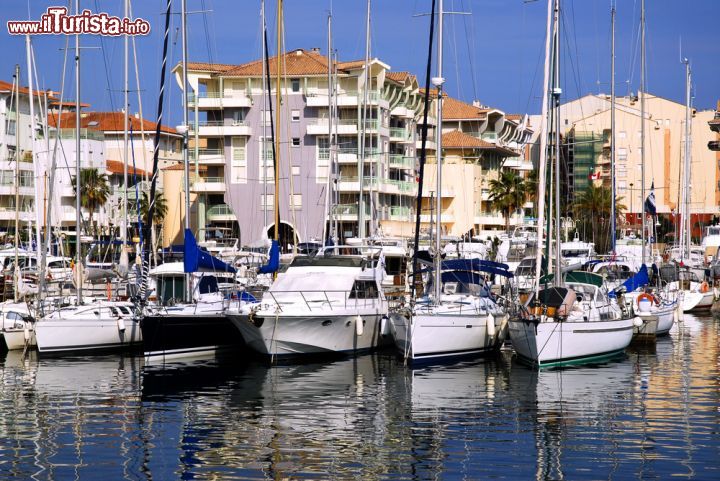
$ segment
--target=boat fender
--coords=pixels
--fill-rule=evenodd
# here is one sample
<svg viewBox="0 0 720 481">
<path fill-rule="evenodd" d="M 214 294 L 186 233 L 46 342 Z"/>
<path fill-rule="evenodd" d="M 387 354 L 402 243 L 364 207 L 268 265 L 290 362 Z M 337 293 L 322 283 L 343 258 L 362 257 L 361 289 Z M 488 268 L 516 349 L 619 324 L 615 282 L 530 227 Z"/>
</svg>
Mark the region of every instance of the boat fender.
<svg viewBox="0 0 720 481">
<path fill-rule="evenodd" d="M 709 286 L 707 282 L 705 281 L 703 281 L 700 286 L 700 291 L 701 293 L 705 293 L 709 292 Z"/>
<path fill-rule="evenodd" d="M 118 331 L 122 333 L 124 333 L 126 329 L 126 327 L 124 319 L 122 317 L 118 317 L 117 322 Z"/>
<path fill-rule="evenodd" d="M 24 328 L 24 338 L 26 345 L 30 340 L 30 330 L 27 325 Z"/>
<path fill-rule="evenodd" d="M 359 337 L 363 335 L 364 331 L 364 322 L 362 316 L 358 315 L 357 315 L 355 320 L 356 334 Z"/>
<path fill-rule="evenodd" d="M 380 322 L 380 332 L 381 336 L 385 337 L 389 335 L 390 334 L 389 329 L 388 319 L 387 316 L 382 316 Z"/>
<path fill-rule="evenodd" d="M 633 325 L 638 328 L 642 326 L 643 325 L 643 321 L 641 318 L 637 317 L 635 317 L 633 321 Z"/>
<path fill-rule="evenodd" d="M 490 313 L 488 313 L 486 326 L 488 339 L 489 338 L 492 342 L 494 339 L 496 332 L 495 320 L 494 316 Z"/>
</svg>

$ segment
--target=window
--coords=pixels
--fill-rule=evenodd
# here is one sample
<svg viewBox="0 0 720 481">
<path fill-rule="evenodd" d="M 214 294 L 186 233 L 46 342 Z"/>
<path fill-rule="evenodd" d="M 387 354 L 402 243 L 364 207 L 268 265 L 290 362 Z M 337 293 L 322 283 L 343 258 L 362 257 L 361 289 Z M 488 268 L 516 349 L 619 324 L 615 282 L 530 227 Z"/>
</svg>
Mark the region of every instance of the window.
<svg viewBox="0 0 720 481">
<path fill-rule="evenodd" d="M 260 197 L 261 197 L 261 210 L 272 210 L 274 207 L 274 194 L 268 194 L 266 197 L 263 193 Z"/>
<path fill-rule="evenodd" d="M 296 137 L 294 137 L 293 136 L 291 145 L 294 147 L 298 147 L 301 145 L 300 140 L 300 138 Z"/>
<path fill-rule="evenodd" d="M 300 111 L 298 110 L 291 110 L 291 121 L 294 122 L 299 122 L 300 120 Z"/>
<path fill-rule="evenodd" d="M 246 141 L 245 137 L 232 137 L 231 142 L 232 147 L 231 150 L 231 183 L 247 183 L 247 173 L 246 150 Z"/>
<path fill-rule="evenodd" d="M 300 79 L 291 79 L 291 86 L 292 92 L 300 92 Z"/>
<path fill-rule="evenodd" d="M 268 110 L 261 112 L 261 125 L 264 126 L 269 126 L 271 125 L 272 117 L 271 112 Z"/>
<path fill-rule="evenodd" d="M 8 120 L 7 127 L 7 135 L 11 135 L 12 136 L 16 135 L 16 120 Z"/>
<path fill-rule="evenodd" d="M 627 136 L 626 131 L 619 131 L 617 136 L 619 140 L 620 139 L 626 139 Z"/>
<path fill-rule="evenodd" d="M 375 299 L 379 297 L 379 293 L 375 281 L 371 281 L 357 280 L 354 284 L 350 293 L 349 298 L 352 299 Z"/>
<path fill-rule="evenodd" d="M 616 160 L 623 161 L 627 160 L 627 149 L 625 148 L 619 148 L 617 149 L 617 153 L 618 159 Z"/>
<path fill-rule="evenodd" d="M 293 166 L 292 169 L 292 174 L 295 176 L 299 176 L 300 174 L 300 166 Z"/>
<path fill-rule="evenodd" d="M 272 139 L 269 137 L 265 138 L 261 136 L 258 140 L 259 148 L 259 181 L 263 183 L 266 179 L 268 182 L 274 182 L 274 173 L 273 152 Z M 263 168 L 265 168 L 265 172 L 263 174 Z"/>
<path fill-rule="evenodd" d="M 327 137 L 317 137 L 316 174 L 315 172 L 316 182 L 323 184 L 327 182 L 330 162 L 329 164 L 330 155 L 329 142 Z"/>
<path fill-rule="evenodd" d="M 302 208 L 302 194 L 293 194 L 291 198 L 290 199 L 290 208 L 293 210 L 301 210 Z"/>
<path fill-rule="evenodd" d="M 244 123 L 245 117 L 245 111 L 243 110 L 237 110 L 233 112 L 233 125 L 241 125 Z"/>
</svg>

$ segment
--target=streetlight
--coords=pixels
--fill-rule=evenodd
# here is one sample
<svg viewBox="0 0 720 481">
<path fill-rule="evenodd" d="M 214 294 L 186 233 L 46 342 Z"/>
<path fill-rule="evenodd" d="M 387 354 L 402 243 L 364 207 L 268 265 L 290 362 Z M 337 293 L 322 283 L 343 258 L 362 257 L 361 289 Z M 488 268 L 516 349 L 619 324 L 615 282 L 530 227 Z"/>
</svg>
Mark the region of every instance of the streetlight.
<svg viewBox="0 0 720 481">
<path fill-rule="evenodd" d="M 633 202 L 633 183 L 629 183 L 630 191 L 630 203 L 631 201 L 630 212 L 632 216 L 633 214 L 633 206 L 632 208 Z"/>
</svg>

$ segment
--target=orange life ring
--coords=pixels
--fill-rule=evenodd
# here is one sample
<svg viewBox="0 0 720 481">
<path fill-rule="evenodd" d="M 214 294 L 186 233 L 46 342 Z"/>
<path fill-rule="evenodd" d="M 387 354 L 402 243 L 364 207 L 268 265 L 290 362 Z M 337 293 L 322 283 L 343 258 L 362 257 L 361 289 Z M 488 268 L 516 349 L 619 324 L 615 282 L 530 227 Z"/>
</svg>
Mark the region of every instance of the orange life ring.
<svg viewBox="0 0 720 481">
<path fill-rule="evenodd" d="M 707 282 L 703 281 L 700 286 L 700 292 L 703 293 L 707 293 L 709 290 L 709 286 Z"/>
<path fill-rule="evenodd" d="M 659 299 L 652 294 L 644 292 L 637 297 L 637 303 L 639 307 L 641 301 L 645 299 L 649 300 L 652 304 L 654 304 L 658 305 L 659 303 Z"/>
</svg>

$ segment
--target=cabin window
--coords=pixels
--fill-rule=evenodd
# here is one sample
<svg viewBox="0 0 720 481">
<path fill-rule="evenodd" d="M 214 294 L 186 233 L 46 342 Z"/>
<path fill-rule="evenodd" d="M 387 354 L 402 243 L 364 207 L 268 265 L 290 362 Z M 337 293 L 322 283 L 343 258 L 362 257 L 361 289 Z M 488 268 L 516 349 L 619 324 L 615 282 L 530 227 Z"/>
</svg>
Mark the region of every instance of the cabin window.
<svg viewBox="0 0 720 481">
<path fill-rule="evenodd" d="M 110 307 L 110 310 L 113 316 L 115 316 L 119 317 L 120 315 L 120 314 L 117 308 L 113 307 Z"/>
<path fill-rule="evenodd" d="M 126 307 L 120 306 L 117 308 L 121 311 L 120 312 L 126 315 L 130 315 L 131 313 L 129 309 Z"/>
<path fill-rule="evenodd" d="M 183 300 L 185 296 L 185 276 L 170 276 L 168 277 L 160 277 L 157 281 L 157 291 L 159 295 L 158 301 L 163 305 L 173 304 Z"/>
<path fill-rule="evenodd" d="M 203 276 L 200 280 L 198 287 L 198 292 L 201 294 L 213 293 L 219 291 L 218 284 L 217 280 L 215 276 Z"/>
<path fill-rule="evenodd" d="M 349 299 L 375 299 L 379 297 L 377 285 L 375 281 L 371 281 L 357 280 L 354 284 L 350 293 Z"/>
</svg>

